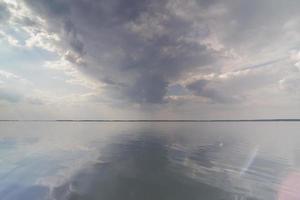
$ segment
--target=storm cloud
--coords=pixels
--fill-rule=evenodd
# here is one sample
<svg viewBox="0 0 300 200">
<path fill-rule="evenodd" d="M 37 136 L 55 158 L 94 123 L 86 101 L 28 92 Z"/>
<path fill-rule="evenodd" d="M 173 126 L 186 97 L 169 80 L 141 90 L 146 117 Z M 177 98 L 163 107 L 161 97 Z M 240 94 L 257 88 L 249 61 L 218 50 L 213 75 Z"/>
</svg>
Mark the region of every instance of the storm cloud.
<svg viewBox="0 0 300 200">
<path fill-rule="evenodd" d="M 26 1 L 30 8 L 48 21 L 50 31 L 61 34 L 63 47 L 70 50 L 83 59 L 84 63 L 76 65 L 81 71 L 106 84 L 109 89 L 118 90 L 117 92 L 133 102 L 142 103 L 162 103 L 167 92 L 167 88 L 170 82 L 174 81 L 184 74 L 200 67 L 215 63 L 220 52 L 207 46 L 205 40 L 210 36 L 210 30 L 201 19 L 189 19 L 176 13 L 177 8 L 173 8 L 173 2 L 165 1 L 121 1 L 117 0 L 109 1 L 104 0 L 100 1 L 64 1 L 47 0 L 43 1 Z"/>
<path fill-rule="evenodd" d="M 76 70 L 76 78 L 79 72 L 101 86 L 101 92 L 97 91 L 89 95 L 99 99 L 112 98 L 111 102 L 118 101 L 136 104 L 164 104 L 177 99 L 193 100 L 200 98 L 210 103 L 227 104 L 238 104 L 246 101 L 250 98 L 255 101 L 260 98 L 256 95 L 264 93 L 286 95 L 281 91 L 293 93 L 292 80 L 298 80 L 298 73 L 294 74 L 293 69 L 298 61 L 291 58 L 291 54 L 297 54 L 300 45 L 299 26 L 300 18 L 298 11 L 300 2 L 295 0 L 285 2 L 278 0 L 249 1 L 237 0 L 224 1 L 216 0 L 189 0 L 185 1 L 171 0 L 62 0 L 24 0 L 20 5 L 24 6 L 29 10 L 23 15 L 16 15 L 6 3 L 0 4 L 1 13 L 0 20 L 11 16 L 15 20 L 11 24 L 19 24 L 31 37 L 24 42 L 29 47 L 38 47 L 56 53 L 60 59 L 57 63 L 71 63 L 71 67 Z M 21 45 L 12 38 L 7 38 L 11 43 Z M 70 70 L 67 75 L 74 78 L 74 71 Z M 81 79 L 66 82 L 80 84 Z M 0 34 L 10 36 L 8 31 Z M 61 71 L 66 71 L 63 65 Z"/>
</svg>

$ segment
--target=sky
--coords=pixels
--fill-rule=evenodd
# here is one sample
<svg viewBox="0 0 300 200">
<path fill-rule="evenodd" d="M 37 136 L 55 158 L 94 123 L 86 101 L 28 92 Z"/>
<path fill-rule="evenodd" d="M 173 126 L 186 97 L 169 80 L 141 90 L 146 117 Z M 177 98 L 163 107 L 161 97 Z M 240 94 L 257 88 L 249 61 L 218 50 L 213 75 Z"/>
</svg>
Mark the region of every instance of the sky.
<svg viewBox="0 0 300 200">
<path fill-rule="evenodd" d="M 238 119 L 261 118 L 300 118 L 300 0 L 284 0 L 151 0 L 0 0 L 0 119 Z"/>
</svg>

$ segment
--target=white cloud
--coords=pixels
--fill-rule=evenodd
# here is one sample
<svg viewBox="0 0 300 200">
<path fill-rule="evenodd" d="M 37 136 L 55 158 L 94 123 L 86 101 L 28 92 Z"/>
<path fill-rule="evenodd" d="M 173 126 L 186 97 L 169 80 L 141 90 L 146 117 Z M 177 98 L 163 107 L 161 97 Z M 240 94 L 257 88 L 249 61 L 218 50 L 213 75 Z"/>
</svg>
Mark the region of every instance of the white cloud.
<svg viewBox="0 0 300 200">
<path fill-rule="evenodd" d="M 12 36 L 7 34 L 4 32 L 0 30 L 0 39 L 1 39 L 7 42 L 9 45 L 17 47 L 21 47 L 21 45 L 20 45 L 18 40 Z"/>
<path fill-rule="evenodd" d="M 68 83 L 74 85 L 78 85 L 90 90 L 95 90 L 99 91 L 103 85 L 98 81 L 92 79 L 86 76 L 75 67 L 72 65 L 75 65 L 66 59 L 69 58 L 70 60 L 70 52 L 67 52 L 64 57 L 59 60 L 53 61 L 46 61 L 44 66 L 49 69 L 61 71 L 69 78 L 65 80 L 67 84 Z M 81 63 L 81 62 L 80 58 L 76 58 L 74 62 L 77 63 Z"/>
<path fill-rule="evenodd" d="M 5 70 L 1 70 L 0 68 L 0 79 L 2 82 L 3 83 L 7 83 L 9 85 L 14 86 L 14 84 L 18 84 L 22 85 L 21 84 L 25 86 L 28 86 L 32 84 L 30 81 L 20 76 L 13 73 L 9 72 Z"/>
</svg>

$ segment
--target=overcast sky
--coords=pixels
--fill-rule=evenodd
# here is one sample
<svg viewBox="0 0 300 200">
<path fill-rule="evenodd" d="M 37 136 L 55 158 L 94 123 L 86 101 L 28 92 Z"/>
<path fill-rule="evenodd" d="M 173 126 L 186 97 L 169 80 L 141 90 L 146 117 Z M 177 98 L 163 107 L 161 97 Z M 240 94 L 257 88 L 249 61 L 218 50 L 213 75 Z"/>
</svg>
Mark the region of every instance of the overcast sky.
<svg viewBox="0 0 300 200">
<path fill-rule="evenodd" d="M 294 0 L 120 0 L 0 0 L 0 119 L 107 119 L 223 119 L 246 118 L 300 118 L 300 0 Z"/>
</svg>

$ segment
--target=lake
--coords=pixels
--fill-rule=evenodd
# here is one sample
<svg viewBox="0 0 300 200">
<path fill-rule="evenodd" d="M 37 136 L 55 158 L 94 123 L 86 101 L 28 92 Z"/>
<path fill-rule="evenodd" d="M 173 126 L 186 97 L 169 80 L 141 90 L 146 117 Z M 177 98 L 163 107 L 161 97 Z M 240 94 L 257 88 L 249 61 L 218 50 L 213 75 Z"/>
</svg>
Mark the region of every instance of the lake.
<svg viewBox="0 0 300 200">
<path fill-rule="evenodd" d="M 294 122 L 164 122 L 113 122 L 109 123 L 69 122 L 0 122 L 0 200 L 130 200 L 197 200 L 201 199 L 210 200 L 218 199 L 249 200 L 263 199 L 272 200 L 289 200 L 300 199 L 300 122 Z"/>
</svg>

